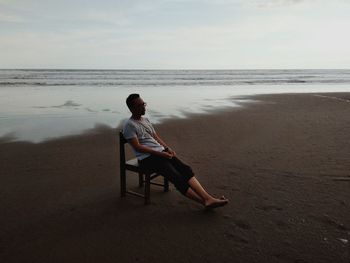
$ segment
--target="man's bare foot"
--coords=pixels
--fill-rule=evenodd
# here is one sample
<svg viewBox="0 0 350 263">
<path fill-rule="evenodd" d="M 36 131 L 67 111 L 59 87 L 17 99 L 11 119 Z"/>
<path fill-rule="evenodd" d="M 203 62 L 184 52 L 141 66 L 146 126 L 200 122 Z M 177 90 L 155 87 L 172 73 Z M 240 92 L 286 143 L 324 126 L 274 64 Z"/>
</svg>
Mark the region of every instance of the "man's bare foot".
<svg viewBox="0 0 350 263">
<path fill-rule="evenodd" d="M 228 203 L 228 199 L 227 199 L 223 196 L 221 197 L 219 198 L 221 199 L 214 198 L 205 202 L 205 208 L 210 209 L 211 209 L 223 206 L 227 204 Z"/>
</svg>

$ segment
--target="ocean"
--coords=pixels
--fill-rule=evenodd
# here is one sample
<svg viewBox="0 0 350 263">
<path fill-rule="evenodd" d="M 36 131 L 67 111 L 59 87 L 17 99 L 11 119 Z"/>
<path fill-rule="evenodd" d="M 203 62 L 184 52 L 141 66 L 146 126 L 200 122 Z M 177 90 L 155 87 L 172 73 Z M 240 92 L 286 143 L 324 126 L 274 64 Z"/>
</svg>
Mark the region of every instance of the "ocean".
<svg viewBox="0 0 350 263">
<path fill-rule="evenodd" d="M 350 92 L 350 70 L 247 70 L 58 70 L 54 69 L 50 70 L 32 69 L 18 70 L 2 69 L 0 73 L 0 138 L 8 140 L 25 140 L 36 142 L 52 138 L 79 133 L 99 125 L 105 125 L 116 128 L 130 114 L 125 104 L 125 99 L 129 93 L 139 93 L 148 104 L 147 109 L 147 116 L 156 124 L 168 118 L 184 118 L 190 113 L 201 113 L 208 112 L 226 107 L 242 107 L 251 100 L 243 97 L 258 94 L 295 93 L 328 92 Z"/>
</svg>

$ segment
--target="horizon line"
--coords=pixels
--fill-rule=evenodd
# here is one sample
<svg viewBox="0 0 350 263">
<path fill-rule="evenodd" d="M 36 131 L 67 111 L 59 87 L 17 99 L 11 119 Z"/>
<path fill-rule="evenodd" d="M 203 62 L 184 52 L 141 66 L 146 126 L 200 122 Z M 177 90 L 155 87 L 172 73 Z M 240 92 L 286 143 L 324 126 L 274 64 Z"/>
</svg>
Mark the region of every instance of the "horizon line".
<svg viewBox="0 0 350 263">
<path fill-rule="evenodd" d="M 176 68 L 170 69 L 171 68 L 166 69 L 162 69 L 152 68 L 154 69 L 146 68 L 132 68 L 134 69 L 128 68 L 0 68 L 0 70 L 55 70 L 59 71 L 70 70 L 75 70 L 80 71 L 78 70 L 95 71 L 207 71 L 228 71 L 233 70 L 231 71 L 238 70 L 350 70 L 350 68 L 225 68 L 216 68 L 218 69 L 212 68 L 203 69 L 195 68 L 182 68 L 184 69 L 179 68 L 175 69 Z"/>
</svg>

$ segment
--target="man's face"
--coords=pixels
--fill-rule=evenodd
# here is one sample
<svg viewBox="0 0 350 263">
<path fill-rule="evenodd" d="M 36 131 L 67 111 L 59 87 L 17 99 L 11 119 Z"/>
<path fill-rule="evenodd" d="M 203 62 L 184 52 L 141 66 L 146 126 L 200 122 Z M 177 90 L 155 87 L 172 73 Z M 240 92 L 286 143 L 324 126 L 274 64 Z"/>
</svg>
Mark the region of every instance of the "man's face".
<svg viewBox="0 0 350 263">
<path fill-rule="evenodd" d="M 132 113 L 138 115 L 144 115 L 146 111 L 146 103 L 141 99 L 143 98 L 138 98 L 134 100 L 133 103 L 134 107 L 133 105 Z"/>
</svg>

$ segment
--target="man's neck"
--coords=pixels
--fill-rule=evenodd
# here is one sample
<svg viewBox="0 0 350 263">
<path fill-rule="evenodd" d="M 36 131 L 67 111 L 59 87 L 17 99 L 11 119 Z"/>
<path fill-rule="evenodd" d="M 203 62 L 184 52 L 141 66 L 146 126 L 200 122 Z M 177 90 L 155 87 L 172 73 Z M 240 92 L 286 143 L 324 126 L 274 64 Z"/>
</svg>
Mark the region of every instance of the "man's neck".
<svg viewBox="0 0 350 263">
<path fill-rule="evenodd" d="M 142 119 L 142 115 L 132 115 L 131 118 L 135 120 L 141 120 Z"/>
</svg>

